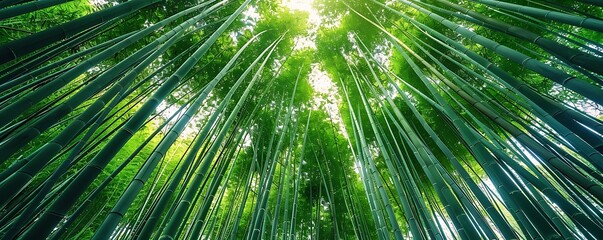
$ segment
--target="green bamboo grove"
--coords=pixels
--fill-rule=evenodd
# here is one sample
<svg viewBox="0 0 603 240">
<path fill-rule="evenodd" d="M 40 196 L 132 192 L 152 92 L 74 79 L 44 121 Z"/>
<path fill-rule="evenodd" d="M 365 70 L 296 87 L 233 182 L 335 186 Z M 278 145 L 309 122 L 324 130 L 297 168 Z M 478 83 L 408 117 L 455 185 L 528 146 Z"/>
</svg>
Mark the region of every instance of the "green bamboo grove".
<svg viewBox="0 0 603 240">
<path fill-rule="evenodd" d="M 599 239 L 603 232 L 603 0 L 496 0 L 154 0 L 0 0 L 0 239 L 501 239 Z"/>
</svg>

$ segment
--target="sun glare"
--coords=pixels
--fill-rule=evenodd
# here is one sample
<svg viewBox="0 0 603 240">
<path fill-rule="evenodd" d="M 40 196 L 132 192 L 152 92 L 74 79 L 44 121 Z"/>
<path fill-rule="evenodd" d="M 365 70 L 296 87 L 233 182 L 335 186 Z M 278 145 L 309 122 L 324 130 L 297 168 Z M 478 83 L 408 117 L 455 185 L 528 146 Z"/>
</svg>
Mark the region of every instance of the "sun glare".
<svg viewBox="0 0 603 240">
<path fill-rule="evenodd" d="M 309 13 L 308 21 L 311 26 L 309 33 L 315 33 L 317 29 L 318 29 L 322 22 L 320 15 L 313 5 L 313 0 L 283 0 L 281 3 L 282 5 L 292 11 L 301 11 Z"/>
<path fill-rule="evenodd" d="M 315 11 L 312 5 L 313 5 L 313 0 L 283 0 L 282 3 L 283 5 L 292 10 L 296 10 L 310 12 Z"/>
</svg>

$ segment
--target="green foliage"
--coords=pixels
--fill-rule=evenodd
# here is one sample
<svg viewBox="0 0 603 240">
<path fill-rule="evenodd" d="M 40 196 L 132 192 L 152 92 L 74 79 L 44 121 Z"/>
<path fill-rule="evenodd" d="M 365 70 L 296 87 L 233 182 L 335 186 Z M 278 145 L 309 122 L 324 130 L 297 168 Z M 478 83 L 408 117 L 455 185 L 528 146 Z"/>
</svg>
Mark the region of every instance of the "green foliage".
<svg viewBox="0 0 603 240">
<path fill-rule="evenodd" d="M 602 209 L 603 195 L 603 127 L 601 90 L 603 75 L 576 58 L 602 60 L 602 32 L 473 1 L 452 3 L 447 0 L 353 1 L 315 0 L 309 5 L 302 1 L 251 1 L 231 25 L 220 27 L 245 1 L 163 0 L 130 14 L 114 17 L 102 30 L 100 25 L 80 31 L 98 32 L 67 47 L 77 34 L 0 66 L 0 110 L 26 106 L 2 118 L 0 141 L 0 167 L 0 236 L 63 239 L 113 238 L 118 239 L 176 238 L 239 239 L 277 239 L 502 238 L 529 239 L 568 238 L 595 239 L 603 233 Z M 77 0 L 0 21 L 0 46 L 123 2 L 118 0 L 93 7 L 85 0 Z M 512 3 L 599 21 L 603 9 L 583 1 L 516 1 Z M 100 44 L 134 33 L 200 4 L 208 4 L 178 18 L 101 61 L 87 66 L 88 60 L 109 47 Z M 99 76 L 126 62 L 124 69 L 80 99 L 79 94 L 102 80 Z M 197 98 L 208 94 L 200 106 L 182 121 L 178 121 Z M 162 46 L 168 49 L 136 70 L 137 65 Z M 87 67 L 77 76 L 67 77 L 61 74 L 75 67 Z M 216 9 L 194 23 L 184 24 L 208 8 Z M 42 92 L 57 81 L 66 81 L 61 87 Z M 173 45 L 163 45 L 169 40 L 157 38 L 176 35 Z M 141 49 L 149 50 L 139 58 L 130 57 Z M 123 78 L 131 73 L 135 77 L 130 84 Z M 87 54 L 74 55 L 95 47 L 100 48 Z M 98 109 L 88 117 L 85 109 Z M 155 153 L 162 140 L 168 143 Z M 568 59 L 567 52 L 580 54 Z M 546 38 L 548 45 L 537 43 Z"/>
</svg>

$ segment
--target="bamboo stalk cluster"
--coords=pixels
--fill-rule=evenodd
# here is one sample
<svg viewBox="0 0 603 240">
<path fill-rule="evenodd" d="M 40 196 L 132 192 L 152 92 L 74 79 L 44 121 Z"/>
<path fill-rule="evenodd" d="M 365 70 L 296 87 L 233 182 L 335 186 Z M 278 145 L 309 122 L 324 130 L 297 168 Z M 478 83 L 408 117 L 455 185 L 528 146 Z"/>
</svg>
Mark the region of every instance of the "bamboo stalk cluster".
<svg viewBox="0 0 603 240">
<path fill-rule="evenodd" d="M 600 112 L 603 104 L 603 25 L 599 0 L 582 0 L 572 6 L 541 0 L 513 3 L 491 0 L 456 2 L 446 0 L 348 1 L 320 1 L 342 16 L 341 26 L 316 29 L 317 49 L 294 50 L 300 32 L 293 12 L 280 11 L 277 3 L 246 0 L 169 1 L 165 0 L 134 0 L 121 2 L 19 39 L 0 43 L 0 235 L 1 239 L 308 239 L 459 239 L 596 239 L 603 235 L 603 121 L 587 112 Z M 0 23 L 13 23 L 42 11 L 76 3 L 72 1 L 33 1 L 7 0 L 0 2 Z M 310 102 L 318 94 L 308 90 L 313 68 L 325 69 L 337 87 L 339 113 L 333 113 Z M 260 11 L 261 18 L 249 26 L 246 14 L 252 10 Z M 386 48 L 387 61 L 378 59 Z"/>
</svg>

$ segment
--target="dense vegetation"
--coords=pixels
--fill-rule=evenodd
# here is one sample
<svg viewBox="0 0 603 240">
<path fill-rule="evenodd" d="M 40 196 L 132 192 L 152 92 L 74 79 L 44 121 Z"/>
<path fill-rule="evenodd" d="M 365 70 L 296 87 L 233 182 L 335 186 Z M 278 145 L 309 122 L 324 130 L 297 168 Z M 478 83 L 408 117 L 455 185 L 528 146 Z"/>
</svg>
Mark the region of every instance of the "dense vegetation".
<svg viewBox="0 0 603 240">
<path fill-rule="evenodd" d="M 595 239 L 603 234 L 603 2 L 599 0 L 561 1 L 537 0 L 393 0 L 128 0 L 4 0 L 0 4 L 0 238 L 4 239 L 379 239 L 558 239 Z"/>
</svg>

